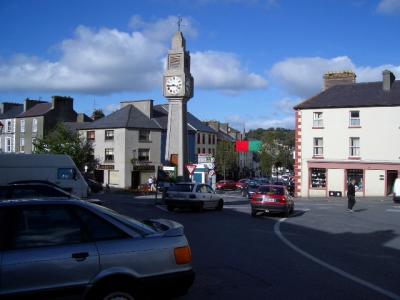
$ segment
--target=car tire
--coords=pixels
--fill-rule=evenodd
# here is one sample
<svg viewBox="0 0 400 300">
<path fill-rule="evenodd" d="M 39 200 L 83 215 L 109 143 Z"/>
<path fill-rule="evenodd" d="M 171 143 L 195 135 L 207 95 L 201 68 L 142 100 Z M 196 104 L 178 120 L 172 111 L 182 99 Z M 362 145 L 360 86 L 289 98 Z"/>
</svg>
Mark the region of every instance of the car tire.
<svg viewBox="0 0 400 300">
<path fill-rule="evenodd" d="M 171 212 L 175 210 L 175 207 L 171 205 L 167 205 L 167 210 Z"/>
<path fill-rule="evenodd" d="M 220 199 L 216 208 L 217 211 L 222 211 L 223 209 L 224 204 L 223 199 Z"/>
<path fill-rule="evenodd" d="M 252 217 L 256 217 L 257 215 L 257 210 L 252 209 L 251 211 L 251 215 Z"/>
<path fill-rule="evenodd" d="M 129 285 L 120 284 L 116 283 L 118 284 L 113 284 L 112 286 L 108 285 L 96 291 L 89 299 L 104 300 L 112 300 L 117 299 L 132 300 L 137 299 L 137 296 L 134 291 L 132 287 L 129 287 Z"/>
<path fill-rule="evenodd" d="M 203 210 L 204 203 L 202 202 L 201 202 L 196 206 L 195 211 L 198 212 L 202 212 Z"/>
</svg>

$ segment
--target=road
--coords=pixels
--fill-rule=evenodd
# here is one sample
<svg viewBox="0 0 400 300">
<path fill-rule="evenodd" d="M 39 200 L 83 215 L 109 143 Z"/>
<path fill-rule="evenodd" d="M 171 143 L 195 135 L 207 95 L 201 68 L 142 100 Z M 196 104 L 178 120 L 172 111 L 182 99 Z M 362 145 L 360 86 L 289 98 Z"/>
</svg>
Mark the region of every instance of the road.
<svg viewBox="0 0 400 300">
<path fill-rule="evenodd" d="M 140 197 L 135 199 L 130 195 L 121 195 L 107 194 L 100 196 L 107 206 L 127 215 L 140 219 L 151 218 L 166 218 L 175 220 L 185 225 L 185 232 L 192 248 L 193 264 L 197 277 L 192 289 L 183 299 L 389 299 L 400 299 L 400 206 L 394 204 L 388 199 L 368 198 L 358 199 L 354 213 L 345 213 L 346 201 L 340 198 L 318 199 L 297 199 L 294 215 L 286 219 L 274 216 L 251 217 L 248 200 L 233 192 L 224 193 L 225 206 L 223 212 L 207 211 L 199 213 L 184 211 L 169 212 L 161 205 L 155 205 L 153 200 Z"/>
</svg>

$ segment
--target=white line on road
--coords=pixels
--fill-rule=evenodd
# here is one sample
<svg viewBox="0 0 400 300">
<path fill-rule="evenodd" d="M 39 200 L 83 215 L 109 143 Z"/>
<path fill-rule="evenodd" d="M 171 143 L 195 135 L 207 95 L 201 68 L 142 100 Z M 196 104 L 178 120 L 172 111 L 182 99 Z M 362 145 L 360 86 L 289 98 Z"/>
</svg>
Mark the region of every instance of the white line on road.
<svg viewBox="0 0 400 300">
<path fill-rule="evenodd" d="M 368 288 L 383 295 L 396 300 L 400 300 L 400 296 L 392 292 L 387 290 L 367 281 L 357 277 L 351 274 L 346 272 L 343 270 L 325 262 L 312 255 L 296 246 L 286 238 L 283 235 L 280 230 L 280 224 L 288 218 L 283 218 L 276 222 L 274 226 L 274 232 L 284 243 L 295 251 L 312 261 L 342 276 Z"/>
<path fill-rule="evenodd" d="M 400 210 L 398 209 L 386 209 L 387 212 L 395 212 L 400 213 Z"/>
</svg>

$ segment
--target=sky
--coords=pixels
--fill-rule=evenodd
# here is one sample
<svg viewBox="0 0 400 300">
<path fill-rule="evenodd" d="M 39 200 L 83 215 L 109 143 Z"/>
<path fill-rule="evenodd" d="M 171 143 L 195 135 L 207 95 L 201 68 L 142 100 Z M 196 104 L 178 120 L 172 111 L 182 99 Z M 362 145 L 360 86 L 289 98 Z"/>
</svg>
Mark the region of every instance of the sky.
<svg viewBox="0 0 400 300">
<path fill-rule="evenodd" d="M 144 1 L 128 0 L 0 0 L 0 102 L 22 102 L 25 98 L 48 100 L 54 95 L 73 96 L 75 110 L 90 115 L 94 109 L 101 109 L 108 114 L 118 109 L 120 101 L 153 99 L 157 105 L 168 102 L 162 95 L 162 77 L 165 66 L 165 60 L 173 35 L 177 30 L 177 17 L 183 16 L 183 31 L 192 62 L 191 70 L 195 83 L 194 97 L 188 103 L 188 110 L 202 120 L 217 120 L 228 123 L 239 130 L 275 127 L 294 128 L 293 106 L 321 91 L 323 74 L 332 71 L 355 71 L 358 82 L 382 80 L 382 71 L 389 68 L 400 80 L 400 0 L 148 0 Z"/>
</svg>

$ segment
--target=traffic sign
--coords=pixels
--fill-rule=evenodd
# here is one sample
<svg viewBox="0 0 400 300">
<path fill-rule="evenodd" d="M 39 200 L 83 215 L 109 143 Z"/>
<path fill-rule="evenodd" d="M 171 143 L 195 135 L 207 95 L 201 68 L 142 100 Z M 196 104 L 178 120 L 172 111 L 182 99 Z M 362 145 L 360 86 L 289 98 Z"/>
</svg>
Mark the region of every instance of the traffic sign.
<svg viewBox="0 0 400 300">
<path fill-rule="evenodd" d="M 196 165 L 191 164 L 187 164 L 186 167 L 189 173 L 189 175 L 192 175 L 194 172 L 196 168 Z"/>
<path fill-rule="evenodd" d="M 214 176 L 215 175 L 215 171 L 213 170 L 209 170 L 208 175 L 210 177 Z"/>
</svg>

